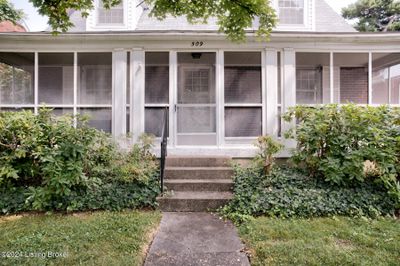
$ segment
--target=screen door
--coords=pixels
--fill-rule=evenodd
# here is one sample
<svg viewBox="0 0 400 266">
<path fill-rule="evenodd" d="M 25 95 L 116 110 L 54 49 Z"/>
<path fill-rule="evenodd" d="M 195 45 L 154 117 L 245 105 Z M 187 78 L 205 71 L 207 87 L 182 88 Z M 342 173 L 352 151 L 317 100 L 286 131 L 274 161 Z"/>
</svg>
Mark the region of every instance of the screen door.
<svg viewBox="0 0 400 266">
<path fill-rule="evenodd" d="M 191 146 L 202 145 L 217 145 L 216 122 L 216 104 L 215 81 L 215 63 L 216 57 L 215 53 L 184 53 L 178 53 L 178 77 L 177 100 L 176 110 L 177 120 L 177 145 L 187 145 Z"/>
</svg>

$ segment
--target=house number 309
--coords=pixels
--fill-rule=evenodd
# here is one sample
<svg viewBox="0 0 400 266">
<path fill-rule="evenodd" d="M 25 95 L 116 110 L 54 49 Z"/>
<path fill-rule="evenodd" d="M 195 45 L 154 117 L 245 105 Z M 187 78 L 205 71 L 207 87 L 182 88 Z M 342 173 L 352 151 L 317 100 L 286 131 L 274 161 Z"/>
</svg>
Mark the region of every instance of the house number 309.
<svg viewBox="0 0 400 266">
<path fill-rule="evenodd" d="M 202 41 L 193 41 L 191 44 L 192 47 L 202 47 L 204 44 L 204 42 Z"/>
</svg>

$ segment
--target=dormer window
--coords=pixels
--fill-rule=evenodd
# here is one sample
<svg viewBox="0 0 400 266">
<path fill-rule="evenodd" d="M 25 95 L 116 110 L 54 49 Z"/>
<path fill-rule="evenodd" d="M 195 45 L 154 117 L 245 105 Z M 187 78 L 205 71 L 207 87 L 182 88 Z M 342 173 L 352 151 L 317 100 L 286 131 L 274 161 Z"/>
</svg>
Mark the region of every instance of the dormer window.
<svg viewBox="0 0 400 266">
<path fill-rule="evenodd" d="M 97 13 L 97 24 L 100 25 L 119 25 L 124 24 L 124 1 L 121 1 L 121 3 L 115 6 L 113 6 L 109 9 L 106 9 L 103 4 L 103 0 L 98 0 Z"/>
<path fill-rule="evenodd" d="M 304 23 L 304 14 L 305 0 L 278 0 L 279 14 L 279 20 L 281 25 L 303 25 Z"/>
</svg>

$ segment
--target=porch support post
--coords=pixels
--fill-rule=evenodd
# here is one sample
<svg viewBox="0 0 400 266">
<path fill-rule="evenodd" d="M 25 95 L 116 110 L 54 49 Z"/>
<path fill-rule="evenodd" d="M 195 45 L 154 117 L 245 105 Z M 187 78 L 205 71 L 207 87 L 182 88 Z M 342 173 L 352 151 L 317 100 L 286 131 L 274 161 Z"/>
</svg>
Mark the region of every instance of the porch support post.
<svg viewBox="0 0 400 266">
<path fill-rule="evenodd" d="M 218 50 L 217 52 L 216 65 L 217 66 L 216 71 L 216 92 L 217 98 L 216 96 L 217 110 L 216 109 L 217 117 L 217 140 L 218 146 L 223 146 L 225 141 L 225 133 L 224 102 L 224 97 L 225 99 L 224 92 L 224 51 L 222 50 Z"/>
<path fill-rule="evenodd" d="M 131 86 L 132 90 L 131 95 L 131 108 L 132 110 L 130 118 L 131 131 L 133 134 L 133 139 L 135 143 L 140 136 L 145 130 L 145 110 L 144 106 L 145 100 L 145 54 L 144 50 L 139 48 L 132 49 L 131 58 Z"/>
<path fill-rule="evenodd" d="M 283 52 L 283 75 L 284 79 L 283 86 L 283 92 L 282 113 L 285 113 L 290 107 L 294 107 L 296 104 L 296 56 L 294 49 L 290 48 L 285 48 Z M 283 135 L 287 130 L 295 127 L 295 121 L 288 123 L 283 121 L 282 130 Z M 297 143 L 293 140 L 286 140 L 286 148 L 295 148 Z"/>
<path fill-rule="evenodd" d="M 126 124 L 126 108 L 127 86 L 127 52 L 122 50 L 116 50 L 113 54 L 113 105 L 112 110 L 113 116 L 112 121 L 112 128 L 113 136 L 117 138 L 126 135 L 127 131 Z"/>
<path fill-rule="evenodd" d="M 177 58 L 177 52 L 175 51 L 170 51 L 169 56 L 169 142 L 168 142 L 171 146 L 175 147 L 177 138 L 176 137 L 175 126 L 177 122 L 175 118 L 175 107 L 177 103 L 176 95 L 177 87 L 177 71 L 178 67 Z"/>
<path fill-rule="evenodd" d="M 273 49 L 266 49 L 265 57 L 266 67 L 266 74 L 265 72 L 266 78 L 266 100 L 265 98 L 266 106 L 266 113 L 264 114 L 266 118 L 265 123 L 266 121 L 266 133 L 274 138 L 278 138 L 278 68 L 277 70 L 278 62 L 278 54 L 277 50 Z"/>
</svg>

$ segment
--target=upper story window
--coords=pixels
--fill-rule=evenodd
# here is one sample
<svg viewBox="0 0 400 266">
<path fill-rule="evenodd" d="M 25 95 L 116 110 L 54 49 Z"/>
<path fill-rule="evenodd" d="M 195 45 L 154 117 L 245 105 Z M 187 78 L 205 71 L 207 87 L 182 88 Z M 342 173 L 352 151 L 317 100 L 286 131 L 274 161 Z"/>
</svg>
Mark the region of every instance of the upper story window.
<svg viewBox="0 0 400 266">
<path fill-rule="evenodd" d="M 117 24 L 124 24 L 124 5 L 122 0 L 120 4 L 114 6 L 109 9 L 104 8 L 102 0 L 98 0 L 97 13 L 97 20 L 98 24 L 112 25 Z"/>
<path fill-rule="evenodd" d="M 305 1 L 303 0 L 280 0 L 278 1 L 279 13 L 279 20 L 281 25 L 295 25 L 304 24 L 304 17 Z"/>
</svg>

